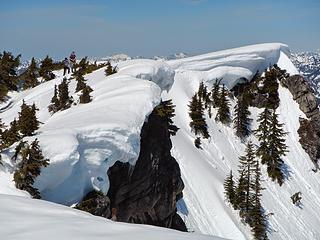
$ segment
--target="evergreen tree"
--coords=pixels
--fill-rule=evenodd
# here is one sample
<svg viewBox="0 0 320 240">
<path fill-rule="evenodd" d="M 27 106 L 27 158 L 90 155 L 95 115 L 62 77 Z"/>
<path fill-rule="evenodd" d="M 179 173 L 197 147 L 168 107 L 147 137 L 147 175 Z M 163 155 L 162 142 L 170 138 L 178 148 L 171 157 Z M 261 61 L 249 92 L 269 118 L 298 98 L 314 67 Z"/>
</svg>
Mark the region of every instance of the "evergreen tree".
<svg viewBox="0 0 320 240">
<path fill-rule="evenodd" d="M 53 74 L 54 66 L 53 60 L 47 55 L 45 59 L 41 62 L 40 70 L 39 71 L 39 75 L 45 79 L 47 81 L 51 80 L 55 78 L 55 74 Z"/>
<path fill-rule="evenodd" d="M 21 138 L 20 134 L 19 133 L 19 127 L 18 123 L 16 119 L 14 119 L 10 124 L 10 128 L 3 131 L 2 135 L 2 139 L 5 147 L 9 147 L 10 146 L 14 143 L 20 140 Z"/>
<path fill-rule="evenodd" d="M 49 106 L 48 107 L 49 112 L 53 113 L 52 114 L 58 111 L 60 107 L 60 102 L 58 96 L 58 90 L 56 85 L 55 84 L 54 90 L 54 94 L 51 100 L 51 102 Z"/>
<path fill-rule="evenodd" d="M 39 127 L 39 123 L 41 123 L 37 120 L 36 113 L 37 109 L 34 103 L 32 106 L 28 106 L 23 100 L 19 114 L 18 122 L 19 128 L 20 131 L 23 136 L 32 136 L 34 133 Z"/>
<path fill-rule="evenodd" d="M 45 159 L 39 146 L 39 142 L 36 138 L 30 145 L 25 142 L 23 144 L 24 146 L 20 148 L 19 153 L 21 156 L 21 160 L 19 164 L 17 169 L 14 174 L 14 180 L 17 188 L 23 190 L 28 191 L 33 198 L 41 198 L 39 191 L 33 185 L 36 177 L 40 175 L 42 167 L 48 167 L 49 163 L 48 159 Z"/>
<path fill-rule="evenodd" d="M 261 180 L 261 172 L 258 160 L 255 160 L 254 165 L 254 183 L 252 186 L 253 191 L 252 204 L 253 202 L 252 208 L 250 212 L 250 225 L 252 229 L 252 232 L 256 240 L 264 240 L 268 239 L 267 236 L 267 228 L 266 217 L 263 210 L 261 203 L 261 196 L 262 196 L 261 192 L 263 189 L 260 182 Z"/>
<path fill-rule="evenodd" d="M 73 101 L 72 97 L 69 96 L 69 92 L 67 79 L 65 77 L 62 82 L 58 85 L 58 91 L 59 103 L 59 109 L 57 110 L 64 110 L 70 107 Z"/>
<path fill-rule="evenodd" d="M 235 108 L 235 116 L 233 120 L 234 126 L 235 131 L 236 129 L 236 135 L 241 138 L 245 138 L 245 137 L 249 136 L 250 132 L 250 124 L 252 120 L 252 119 L 249 118 L 250 114 L 249 107 L 245 101 L 243 95 L 238 96 L 238 100 L 237 104 Z"/>
<path fill-rule="evenodd" d="M 92 101 L 90 94 L 93 90 L 88 86 L 85 86 L 82 90 L 82 92 L 80 96 L 80 103 L 83 104 L 88 103 Z"/>
<path fill-rule="evenodd" d="M 255 130 L 255 133 L 259 141 L 259 146 L 257 150 L 257 154 L 261 159 L 262 164 L 265 164 L 270 161 L 269 146 L 268 139 L 270 132 L 269 133 L 271 122 L 271 110 L 267 108 L 265 108 L 263 112 L 259 114 L 258 118 L 257 122 L 258 120 L 259 125 L 257 130 Z"/>
<path fill-rule="evenodd" d="M 160 105 L 156 107 L 156 111 L 159 116 L 163 118 L 164 118 L 167 123 L 169 134 L 173 136 L 177 134 L 175 133 L 180 129 L 174 124 L 173 119 L 174 115 L 175 117 L 175 105 L 173 105 L 173 103 L 171 99 L 166 101 L 161 101 Z"/>
<path fill-rule="evenodd" d="M 230 173 L 225 180 L 224 185 L 226 199 L 234 206 L 235 204 L 236 199 L 235 186 L 233 178 L 232 171 L 230 171 Z"/>
<path fill-rule="evenodd" d="M 23 75 L 24 83 L 23 88 L 24 86 L 24 89 L 32 88 L 38 85 L 39 85 L 39 83 L 38 78 L 37 80 L 39 70 L 37 66 L 37 64 L 34 58 L 32 58 L 30 65 L 26 71 Z"/>
<path fill-rule="evenodd" d="M 216 79 L 215 83 L 214 83 L 211 96 L 212 96 L 212 107 L 216 108 L 217 107 L 218 107 L 220 100 L 220 83 L 222 79 Z"/>
<path fill-rule="evenodd" d="M 285 124 L 280 124 L 278 120 L 278 115 L 277 115 L 275 110 L 273 110 L 272 115 L 270 130 L 269 129 L 270 132 L 268 136 L 269 154 L 270 155 L 269 160 L 267 163 L 267 170 L 269 177 L 271 177 L 273 181 L 277 181 L 281 187 L 282 183 L 283 184 L 285 178 L 284 174 L 282 170 L 284 162 L 283 163 L 282 157 L 286 155 L 287 151 L 287 147 L 285 143 L 285 138 L 284 138 L 286 134 L 283 130 L 283 125 Z"/>
<path fill-rule="evenodd" d="M 117 69 L 116 67 L 112 67 L 112 66 L 109 60 L 106 65 L 107 67 L 105 71 L 105 75 L 108 76 L 113 75 L 111 74 L 117 73 Z"/>
<path fill-rule="evenodd" d="M 20 54 L 16 57 L 15 57 L 9 52 L 5 52 L 4 50 L 3 54 L 0 54 L 0 102 L 4 101 L 6 96 L 7 96 L 8 91 L 12 90 L 16 91 L 18 82 L 17 74 L 16 70 L 20 63 Z"/>
<path fill-rule="evenodd" d="M 278 91 L 279 85 L 278 80 L 279 74 L 275 67 L 270 67 L 265 73 L 263 84 L 262 92 L 266 94 L 267 94 L 267 98 L 266 107 L 270 109 L 276 109 L 279 105 L 280 100 L 279 97 Z"/>
<path fill-rule="evenodd" d="M 5 130 L 5 126 L 0 117 L 0 152 L 5 146 L 3 138 L 3 133 Z"/>
<path fill-rule="evenodd" d="M 77 83 L 76 88 L 76 92 L 78 92 L 84 89 L 87 85 L 86 85 L 84 77 L 81 75 L 77 75 L 76 78 Z"/>
<path fill-rule="evenodd" d="M 198 94 L 196 93 L 193 97 L 190 103 L 189 108 L 189 115 L 191 119 L 190 126 L 192 130 L 193 132 L 194 130 L 195 135 L 202 134 L 203 137 L 205 138 L 209 138 L 210 136 L 207 129 L 207 125 L 204 116 L 204 109 L 202 101 L 198 98 Z"/>
<path fill-rule="evenodd" d="M 229 124 L 230 122 L 230 110 L 228 97 L 228 93 L 224 85 L 223 86 L 219 98 L 218 106 L 217 104 L 218 110 L 216 118 L 219 121 L 224 124 Z"/>
<path fill-rule="evenodd" d="M 236 191 L 237 193 L 235 204 L 240 211 L 240 215 L 247 223 L 249 220 L 249 213 L 252 208 L 252 192 L 251 188 L 253 180 L 252 172 L 253 170 L 253 165 L 255 161 L 255 155 L 253 147 L 253 144 L 249 141 L 247 145 L 246 151 L 246 155 L 239 158 L 240 165 L 239 167 L 239 171 L 240 177 L 238 186 Z"/>
</svg>

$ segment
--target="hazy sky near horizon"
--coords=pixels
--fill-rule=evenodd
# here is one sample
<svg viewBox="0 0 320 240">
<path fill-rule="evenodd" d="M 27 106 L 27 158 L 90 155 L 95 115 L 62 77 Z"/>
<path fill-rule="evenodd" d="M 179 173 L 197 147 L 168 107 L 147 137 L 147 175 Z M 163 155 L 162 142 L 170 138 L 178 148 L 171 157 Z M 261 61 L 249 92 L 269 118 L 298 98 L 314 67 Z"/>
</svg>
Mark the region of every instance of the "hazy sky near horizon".
<svg viewBox="0 0 320 240">
<path fill-rule="evenodd" d="M 24 59 L 34 56 L 41 58 L 48 54 L 58 59 L 68 56 L 73 49 L 80 56 L 95 56 L 99 57 L 119 53 L 126 53 L 132 56 L 139 56 L 167 55 L 178 52 L 185 52 L 189 54 L 195 54 L 208 52 L 251 44 L 269 42 L 282 42 L 288 44 L 293 51 L 313 51 L 320 48 L 320 0 L 314 0 L 188 0 L 47 0 L 14 0 L 8 1 L 0 0 L 0 51 L 7 50 L 16 54 L 21 53 Z"/>
</svg>

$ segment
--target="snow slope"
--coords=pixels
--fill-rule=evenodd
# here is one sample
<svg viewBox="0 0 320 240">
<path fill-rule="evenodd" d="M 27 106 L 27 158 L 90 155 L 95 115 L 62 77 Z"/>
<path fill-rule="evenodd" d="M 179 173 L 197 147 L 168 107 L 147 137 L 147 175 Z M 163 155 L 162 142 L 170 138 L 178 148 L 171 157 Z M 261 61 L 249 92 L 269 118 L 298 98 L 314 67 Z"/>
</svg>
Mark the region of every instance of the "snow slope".
<svg viewBox="0 0 320 240">
<path fill-rule="evenodd" d="M 11 100 L 0 107 L 0 117 L 8 124 L 18 113 L 23 98 L 30 104 L 35 102 L 40 110 L 37 115 L 43 124 L 39 130 L 37 135 L 44 153 L 50 160 L 50 166 L 43 170 L 36 183 L 44 199 L 68 205 L 78 202 L 86 193 L 94 188 L 107 193 L 109 182 L 106 172 L 117 160 L 134 164 L 139 154 L 140 130 L 148 115 L 159 102 L 161 97 L 165 99 L 171 98 L 176 106 L 175 124 L 180 128 L 176 136 L 172 138 L 173 144 L 172 154 L 179 162 L 185 185 L 184 198 L 179 202 L 178 209 L 185 220 L 190 230 L 199 231 L 203 233 L 231 239 L 252 239 L 250 229 L 241 223 L 240 219 L 225 200 L 223 194 L 223 181 L 231 169 L 236 173 L 239 156 L 243 154 L 245 146 L 235 135 L 232 126 L 225 126 L 207 118 L 211 139 L 203 141 L 203 150 L 196 149 L 193 143 L 195 136 L 190 132 L 188 110 L 188 103 L 202 80 L 210 89 L 216 78 L 222 78 L 222 82 L 230 89 L 245 78 L 250 79 L 258 71 L 262 72 L 265 68 L 276 63 L 291 74 L 299 73 L 288 58 L 289 50 L 286 45 L 277 43 L 255 45 L 171 61 L 131 60 L 119 63 L 119 73 L 109 77 L 104 77 L 104 69 L 100 69 L 85 77 L 92 88 L 93 102 L 83 105 L 74 105 L 69 109 L 51 116 L 46 109 L 53 94 L 53 87 L 62 81 L 61 71 L 57 73 L 59 77 L 30 90 L 11 94 Z M 264 173 L 263 185 L 266 189 L 263 193 L 263 204 L 269 217 L 270 228 L 269 235 L 270 239 L 282 240 L 319 239 L 320 233 L 320 181 L 317 175 L 311 171 L 312 163 L 298 142 L 299 117 L 305 117 L 286 89 L 280 87 L 279 93 L 281 101 L 278 112 L 288 134 L 287 143 L 289 152 L 285 159 L 289 172 L 288 179 L 282 187 L 270 181 Z M 25 192 L 17 190 L 12 182 L 13 164 L 10 159 L 13 147 L 1 155 L 6 164 L 0 167 L 0 193 L 27 196 Z M 290 196 L 299 190 L 303 193 L 302 210 L 291 203 Z M 74 93 L 75 80 L 70 81 L 70 92 L 77 101 L 78 95 Z M 252 118 L 256 118 L 260 110 L 251 107 Z M 232 106 L 236 105 L 232 99 Z M 254 121 L 253 128 L 257 125 Z"/>
<path fill-rule="evenodd" d="M 55 202 L 70 205 L 76 203 L 94 188 L 107 193 L 109 186 L 109 182 L 106 172 L 117 160 L 134 164 L 139 155 L 140 147 L 140 134 L 141 128 L 146 118 L 160 101 L 161 90 L 170 87 L 173 81 L 174 72 L 168 68 L 166 64 L 149 60 L 139 61 L 140 65 L 148 65 L 153 67 L 144 69 L 143 75 L 136 76 L 135 69 L 120 68 L 120 73 L 105 78 L 104 68 L 84 76 L 88 80 L 88 84 L 94 90 L 92 93 L 93 101 L 87 104 L 76 105 L 64 111 L 52 115 L 48 112 L 47 107 L 53 95 L 54 85 L 61 82 L 62 76 L 29 90 L 18 93 L 12 93 L 10 103 L 5 106 L 0 116 L 7 125 L 17 116 L 23 99 L 29 104 L 35 103 L 40 110 L 37 115 L 42 123 L 37 135 L 42 149 L 45 156 L 50 159 L 50 165 L 42 171 L 35 184 L 40 191 L 44 199 Z M 0 178 L 9 183 L 12 178 L 12 166 L 10 158 L 12 151 L 3 156 L 6 163 L 4 173 L 0 173 Z M 75 93 L 76 80 L 71 80 L 69 91 L 77 101 L 79 95 Z M 148 80 L 141 79 L 147 76 Z M 58 77 L 62 72 L 57 72 Z M 150 80 L 154 80 L 157 84 Z"/>
<path fill-rule="evenodd" d="M 190 132 L 188 110 L 187 106 L 192 96 L 197 89 L 201 81 L 205 82 L 207 86 L 211 87 L 216 78 L 223 78 L 222 83 L 231 88 L 243 77 L 250 79 L 257 70 L 261 71 L 266 67 L 277 63 L 282 68 L 286 69 L 291 74 L 297 74 L 298 72 L 288 58 L 288 48 L 281 44 L 263 44 L 224 51 L 168 62 L 172 67 L 176 69 L 175 82 L 168 94 L 163 94 L 165 98 L 172 98 L 176 108 L 175 122 L 180 129 L 176 136 L 172 138 L 174 147 L 172 153 L 179 162 L 186 187 L 184 191 L 184 200 L 179 203 L 179 209 L 189 228 L 196 231 L 234 239 L 252 239 L 250 229 L 242 224 L 236 213 L 224 199 L 223 191 L 223 181 L 231 169 L 236 174 L 238 163 L 238 157 L 244 153 L 245 145 L 235 136 L 232 126 L 228 127 L 216 122 L 212 119 L 207 118 L 211 139 L 202 141 L 203 150 L 196 149 L 193 142 L 195 138 L 194 134 Z M 289 147 L 289 153 L 284 159 L 289 171 L 289 177 L 285 184 L 281 187 L 269 180 L 265 173 L 263 185 L 266 189 L 263 193 L 262 201 L 267 214 L 272 213 L 269 217 L 270 228 L 269 233 L 270 239 L 320 239 L 320 231 L 318 227 L 320 223 L 320 178 L 310 170 L 313 166 L 309 158 L 299 144 L 297 131 L 299 127 L 299 117 L 305 117 L 287 89 L 280 87 L 279 91 L 281 102 L 278 112 L 280 116 L 280 121 L 285 123 L 285 129 L 289 134 L 286 142 Z M 294 207 L 289 196 L 300 190 L 303 195 L 303 208 Z M 251 108 L 252 118 L 256 119 L 259 109 Z M 232 101 L 232 107 L 236 103 Z M 252 141 L 256 142 L 253 136 Z"/>
<path fill-rule="evenodd" d="M 45 239 L 50 240 L 107 240 L 126 240 L 130 239 L 137 240 L 186 240 L 190 239 L 199 240 L 219 240 L 220 238 L 196 234 L 192 234 L 161 228 L 143 225 L 138 225 L 113 222 L 100 217 L 96 217 L 90 214 L 67 207 L 39 200 L 35 200 L 26 198 L 0 194 L 0 233 L 1 239 L 10 240 L 24 240 L 26 239 L 41 240 Z"/>
</svg>

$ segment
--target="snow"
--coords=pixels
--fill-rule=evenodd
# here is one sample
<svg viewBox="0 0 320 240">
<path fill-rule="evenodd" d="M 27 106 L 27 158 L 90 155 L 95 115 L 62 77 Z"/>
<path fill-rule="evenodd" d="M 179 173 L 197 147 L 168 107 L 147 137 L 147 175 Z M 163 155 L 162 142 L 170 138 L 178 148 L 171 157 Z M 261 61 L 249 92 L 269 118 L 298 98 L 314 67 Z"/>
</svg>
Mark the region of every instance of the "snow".
<svg viewBox="0 0 320 240">
<path fill-rule="evenodd" d="M 213 119 L 207 119 L 211 139 L 202 141 L 203 150 L 196 149 L 193 142 L 196 137 L 191 133 L 189 125 L 188 105 L 192 96 L 197 89 L 201 81 L 205 82 L 207 86 L 211 87 L 216 78 L 224 77 L 222 81 L 229 88 L 233 87 L 241 77 L 251 78 L 256 71 L 277 63 L 280 67 L 285 69 L 291 74 L 297 74 L 298 72 L 289 59 L 287 47 L 281 44 L 263 44 L 224 51 L 168 62 L 171 66 L 176 67 L 176 72 L 174 84 L 168 94 L 163 94 L 163 98 L 172 98 L 176 108 L 175 124 L 180 128 L 176 136 L 172 137 L 173 145 L 172 154 L 178 160 L 185 185 L 183 201 L 179 202 L 178 209 L 190 229 L 204 233 L 234 239 L 252 239 L 250 229 L 241 222 L 237 214 L 225 200 L 223 193 L 223 181 L 231 169 L 237 176 L 238 162 L 238 157 L 244 154 L 245 145 L 235 136 L 232 126 L 225 126 L 213 120 L 217 112 L 213 110 Z M 299 117 L 305 117 L 287 89 L 280 87 L 279 91 L 281 104 L 278 110 L 281 122 L 285 123 L 285 131 L 289 132 L 287 142 L 289 153 L 284 159 L 290 172 L 290 177 L 282 187 L 269 180 L 264 169 L 263 185 L 266 189 L 263 193 L 262 201 L 269 218 L 270 227 L 269 232 L 270 239 L 318 239 L 320 232 L 318 227 L 320 223 L 320 198 L 316 195 L 320 194 L 320 181 L 311 170 L 313 166 L 311 161 L 298 142 Z M 302 192 L 303 209 L 300 209 L 292 204 L 290 196 L 298 191 Z M 251 107 L 252 118 L 256 119 L 261 110 Z M 235 104 L 235 100 L 231 100 L 232 108 Z M 256 128 L 257 124 L 254 122 L 252 128 Z M 255 137 L 250 138 L 257 144 Z"/>
<path fill-rule="evenodd" d="M 42 124 L 36 136 L 39 140 L 45 156 L 50 159 L 50 165 L 42 171 L 41 176 L 37 178 L 36 184 L 45 200 L 70 205 L 79 201 L 88 191 L 95 189 L 108 192 L 109 182 L 106 172 L 117 160 L 135 165 L 140 149 L 140 132 L 143 124 L 154 107 L 163 99 L 172 99 L 176 107 L 175 123 L 180 129 L 172 139 L 173 144 L 172 153 L 179 163 L 185 186 L 183 199 L 178 202 L 178 209 L 190 230 L 230 239 L 253 239 L 250 229 L 242 223 L 238 215 L 224 199 L 223 181 L 231 169 L 237 176 L 238 157 L 244 153 L 245 144 L 236 137 L 231 126 L 225 126 L 214 121 L 216 112 L 214 109 L 212 119 L 207 118 L 211 139 L 202 141 L 203 151 L 194 147 L 194 137 L 189 128 L 188 103 L 202 80 L 210 89 L 217 78 L 222 78 L 222 82 L 230 89 L 245 78 L 250 80 L 257 71 L 262 72 L 265 68 L 276 63 L 291 74 L 298 74 L 297 70 L 288 58 L 289 50 L 286 45 L 278 43 L 255 45 L 169 61 L 141 59 L 118 62 L 119 72 L 109 77 L 104 77 L 104 69 L 100 69 L 85 77 L 92 88 L 93 102 L 83 105 L 73 105 L 70 109 L 50 115 L 46 109 L 53 94 L 53 87 L 62 81 L 61 72 L 57 72 L 58 77 L 33 89 L 17 93 L 11 93 L 11 99 L 0 107 L 0 117 L 8 124 L 17 114 L 23 99 L 30 104 L 34 102 L 40 109 L 37 115 Z M 282 187 L 268 179 L 263 168 L 263 185 L 266 189 L 263 193 L 262 203 L 269 217 L 269 239 L 281 240 L 319 239 L 320 233 L 320 179 L 311 171 L 313 164 L 298 142 L 299 117 L 305 117 L 287 89 L 280 87 L 279 92 L 281 101 L 278 112 L 288 134 L 287 143 L 290 152 L 284 159 L 290 173 L 288 179 Z M 29 203 L 36 205 L 34 222 L 42 224 L 38 218 L 44 220 L 41 229 L 47 229 L 43 232 L 34 228 L 40 236 L 47 233 L 48 225 L 54 220 L 62 230 L 60 238 L 66 236 L 70 237 L 70 225 L 74 223 L 74 229 L 79 230 L 78 238 L 92 234 L 92 239 L 103 237 L 104 233 L 112 234 L 115 228 L 120 239 L 130 236 L 139 240 L 143 231 L 147 240 L 154 228 L 148 233 L 148 227 L 116 224 L 67 208 L 39 201 Z M 14 166 L 10 159 L 14 146 L 2 155 L 5 165 L 0 167 L 0 193 L 27 196 L 28 194 L 15 188 L 12 182 L 12 174 Z M 27 209 L 25 201 L 31 201 L 23 198 L 0 196 L 0 207 L 16 201 L 17 209 L 0 210 L 6 213 L 4 219 L 0 214 L 0 220 L 13 218 L 17 222 L 28 216 L 34 216 Z M 298 191 L 302 191 L 302 201 L 303 205 L 301 209 L 292 204 L 290 196 Z M 79 95 L 74 93 L 75 81 L 70 81 L 70 92 L 76 101 Z M 256 118 L 261 110 L 251 107 L 252 118 Z M 12 232 L 20 231 L 18 223 L 7 230 Z M 87 232 L 82 230 L 85 224 L 90 226 Z M 159 233 L 159 239 L 171 239 L 162 235 Z M 181 235 L 181 239 L 188 239 L 189 235 Z M 151 239 L 157 239 L 158 234 L 153 234 Z M 250 138 L 257 144 L 255 137 Z M 230 104 L 236 105 L 233 99 Z M 252 127 L 257 125 L 254 120 Z"/>
<path fill-rule="evenodd" d="M 45 239 L 50 240 L 60 239 L 61 240 L 106 240 L 110 239 L 115 240 L 126 240 L 130 239 L 135 240 L 186 240 L 190 239 L 197 240 L 216 240 L 223 239 L 215 237 L 196 234 L 184 233 L 177 231 L 161 228 L 143 225 L 128 224 L 115 222 L 64 206 L 55 204 L 48 202 L 20 197 L 0 194 L 0 233 L 1 239 L 12 240 L 24 240 L 26 239 L 41 240 Z"/>
</svg>

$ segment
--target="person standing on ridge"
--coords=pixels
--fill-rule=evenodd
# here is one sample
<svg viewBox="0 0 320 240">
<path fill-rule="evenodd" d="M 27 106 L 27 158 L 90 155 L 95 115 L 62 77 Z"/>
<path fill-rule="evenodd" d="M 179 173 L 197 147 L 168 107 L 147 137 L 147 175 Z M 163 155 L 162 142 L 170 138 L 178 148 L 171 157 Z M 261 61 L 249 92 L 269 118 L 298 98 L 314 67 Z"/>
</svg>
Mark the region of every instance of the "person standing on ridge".
<svg viewBox="0 0 320 240">
<path fill-rule="evenodd" d="M 63 75 L 64 77 L 67 72 L 69 75 L 70 71 L 70 64 L 68 58 L 66 58 L 63 60 L 64 70 L 64 71 Z"/>
<path fill-rule="evenodd" d="M 74 73 L 76 69 L 76 56 L 74 51 L 73 51 L 70 56 L 69 59 L 71 66 L 71 72 Z"/>
</svg>

